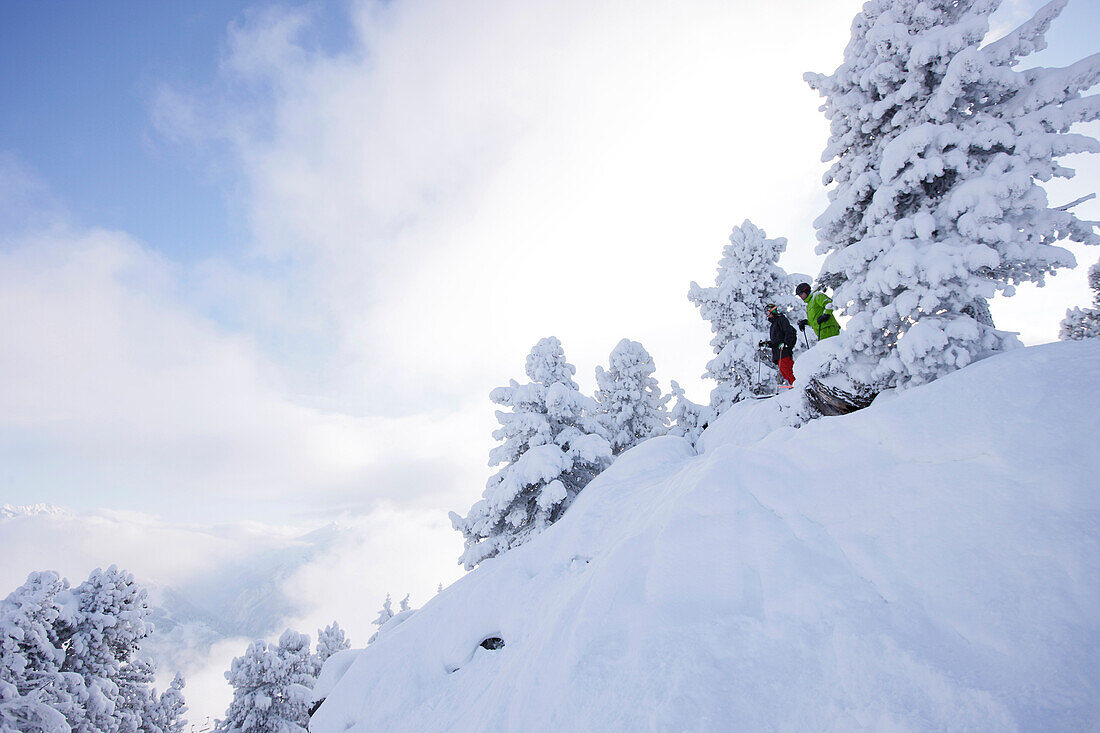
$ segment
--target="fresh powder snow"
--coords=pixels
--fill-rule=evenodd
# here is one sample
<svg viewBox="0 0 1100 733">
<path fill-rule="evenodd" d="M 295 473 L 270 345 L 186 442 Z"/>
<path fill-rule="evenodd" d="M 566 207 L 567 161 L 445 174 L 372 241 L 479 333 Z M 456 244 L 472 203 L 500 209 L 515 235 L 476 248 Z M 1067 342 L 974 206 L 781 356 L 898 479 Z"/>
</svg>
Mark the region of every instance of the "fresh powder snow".
<svg viewBox="0 0 1100 733">
<path fill-rule="evenodd" d="M 338 651 L 324 668 L 313 693 L 324 701 L 309 722 L 312 733 L 377 731 L 614 730 L 1086 729 L 1100 719 L 1100 555 L 1095 551 L 1100 504 L 1095 433 L 1100 406 L 1100 340 L 1064 342 L 1005 352 L 918 388 L 884 393 L 866 410 L 790 428 L 781 415 L 798 394 L 735 404 L 702 434 L 697 452 L 684 437 L 657 436 L 626 452 L 584 489 L 563 518 L 527 543 L 485 562 L 361 650 Z"/>
</svg>

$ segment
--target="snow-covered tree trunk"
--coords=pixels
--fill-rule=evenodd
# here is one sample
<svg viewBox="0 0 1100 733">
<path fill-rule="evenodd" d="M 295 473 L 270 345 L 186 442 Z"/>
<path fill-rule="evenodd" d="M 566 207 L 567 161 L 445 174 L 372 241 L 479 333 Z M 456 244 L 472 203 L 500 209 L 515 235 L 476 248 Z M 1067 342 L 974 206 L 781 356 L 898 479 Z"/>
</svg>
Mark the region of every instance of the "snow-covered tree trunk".
<svg viewBox="0 0 1100 733">
<path fill-rule="evenodd" d="M 567 362 L 559 339 L 553 337 L 541 339 L 526 358 L 526 372 L 531 382 L 521 385 L 512 380 L 509 386 L 494 389 L 490 396 L 494 403 L 511 409 L 495 413 L 501 426 L 492 436 L 503 442 L 490 452 L 490 466 L 505 465 L 488 480 L 482 499 L 473 505 L 465 518 L 451 511 L 452 526 L 464 535 L 466 548 L 460 560 L 467 569 L 523 543 L 559 519 L 585 485 L 611 461 L 611 448 L 595 415 L 596 402 L 581 393 L 573 378 L 575 367 Z"/>
<path fill-rule="evenodd" d="M 820 253 L 828 254 L 819 281 L 834 290 L 834 303 L 851 317 L 824 367 L 825 373 L 843 372 L 872 389 L 919 384 L 1018 343 L 1013 335 L 993 329 L 985 305 L 998 291 L 1011 295 L 1017 282 L 1042 282 L 1047 274 L 1075 264 L 1071 253 L 1053 243 L 1063 238 L 1090 244 L 1100 243 L 1093 227 L 1062 208 L 1051 207 L 1039 182 L 1074 174 L 1056 160 L 1071 153 L 1100 151 L 1096 139 L 1068 132 L 1073 124 L 1100 118 L 1100 98 L 1081 95 L 1100 79 L 1100 53 L 1065 68 L 1016 69 L 1020 59 L 1045 46 L 1044 34 L 1065 0 L 1048 3 L 1032 19 L 1003 38 L 983 46 L 997 0 L 869 0 L 855 19 L 843 64 L 830 76 L 806 74 L 807 81 L 822 94 L 833 132 L 822 159 L 834 161 L 825 178 L 831 204 L 816 221 Z"/>
<path fill-rule="evenodd" d="M 598 419 L 608 435 L 613 455 L 617 455 L 644 440 L 667 432 L 669 419 L 666 405 L 670 396 L 662 396 L 657 380 L 652 376 L 655 370 L 652 357 L 639 342 L 622 339 L 610 354 L 608 370 L 597 365 L 595 374 L 598 388 L 595 398 L 598 404 Z"/>
<path fill-rule="evenodd" d="M 1065 340 L 1080 340 L 1088 338 L 1100 338 L 1100 261 L 1089 268 L 1088 277 L 1089 286 L 1093 292 L 1093 306 L 1089 308 L 1081 308 L 1077 307 L 1067 310 L 1065 319 L 1061 322 L 1060 339 Z"/>
<path fill-rule="evenodd" d="M 795 323 L 803 310 L 787 274 L 777 263 L 788 242 L 785 238 L 767 239 L 766 233 L 746 219 L 740 227 L 734 227 L 719 263 L 715 286 L 703 288 L 693 281 L 687 297 L 699 308 L 701 317 L 710 322 L 714 335 L 711 344 L 716 355 L 708 364 L 703 377 L 716 380 L 717 385 L 712 392 L 710 405 L 715 415 L 719 415 L 740 400 L 765 390 L 762 385 L 775 385 L 776 366 L 769 360 L 760 364 L 757 343 L 769 339 L 769 326 L 764 307 L 772 303 Z"/>
</svg>

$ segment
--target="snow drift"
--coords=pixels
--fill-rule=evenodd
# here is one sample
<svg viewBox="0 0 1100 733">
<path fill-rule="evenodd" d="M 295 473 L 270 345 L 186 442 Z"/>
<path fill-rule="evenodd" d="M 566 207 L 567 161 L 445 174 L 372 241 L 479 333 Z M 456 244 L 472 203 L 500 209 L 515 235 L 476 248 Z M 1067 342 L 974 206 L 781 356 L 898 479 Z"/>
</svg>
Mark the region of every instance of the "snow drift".
<svg viewBox="0 0 1100 733">
<path fill-rule="evenodd" d="M 326 700 L 310 722 L 314 733 L 357 731 L 856 729 L 1084 729 L 1100 721 L 1100 459 L 1095 434 L 1100 407 L 1100 341 L 1052 344 L 1005 353 L 903 394 L 888 393 L 862 412 L 788 429 L 776 415 L 778 399 L 739 404 L 709 428 L 698 457 L 681 438 L 657 437 L 627 452 L 585 489 L 563 519 L 530 543 L 484 563 L 368 647 L 333 657 L 316 689 Z M 505 642 L 498 650 L 479 646 L 490 636 Z"/>
</svg>

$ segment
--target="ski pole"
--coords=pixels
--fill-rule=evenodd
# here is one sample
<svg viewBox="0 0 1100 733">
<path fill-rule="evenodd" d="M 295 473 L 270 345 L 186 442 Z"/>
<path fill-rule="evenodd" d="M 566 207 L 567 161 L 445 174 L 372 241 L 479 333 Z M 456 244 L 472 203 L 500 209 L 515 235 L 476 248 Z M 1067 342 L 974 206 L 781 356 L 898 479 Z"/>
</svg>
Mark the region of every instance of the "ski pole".
<svg viewBox="0 0 1100 733">
<path fill-rule="evenodd" d="M 756 389 L 757 393 L 761 393 L 761 357 L 759 344 L 756 350 L 756 359 L 758 366 L 758 371 L 756 385 Z"/>
<path fill-rule="evenodd" d="M 805 344 L 807 349 L 809 349 L 808 338 L 808 337 L 805 332 L 805 328 L 804 325 L 801 329 Z"/>
</svg>

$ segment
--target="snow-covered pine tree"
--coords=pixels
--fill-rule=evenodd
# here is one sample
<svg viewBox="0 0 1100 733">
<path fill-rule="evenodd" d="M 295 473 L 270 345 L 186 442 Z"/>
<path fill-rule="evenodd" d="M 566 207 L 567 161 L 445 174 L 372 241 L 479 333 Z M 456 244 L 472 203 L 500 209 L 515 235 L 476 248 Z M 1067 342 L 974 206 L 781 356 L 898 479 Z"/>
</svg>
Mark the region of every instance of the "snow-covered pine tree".
<svg viewBox="0 0 1100 733">
<path fill-rule="evenodd" d="M 368 640 L 368 645 L 374 642 L 382 628 L 394 615 L 392 608 L 392 601 L 391 596 L 388 592 L 376 619 L 370 623 L 377 626 L 379 630 L 374 633 Z"/>
<path fill-rule="evenodd" d="M 399 613 L 403 613 L 411 610 L 410 601 L 410 594 L 406 594 L 406 595 L 399 603 Z"/>
<path fill-rule="evenodd" d="M 613 455 L 618 455 L 642 441 L 667 432 L 669 421 L 667 406 L 670 395 L 662 396 L 657 380 L 652 376 L 655 370 L 653 359 L 641 343 L 623 338 L 610 353 L 608 370 L 597 365 L 595 372 L 598 388 L 595 398 L 598 404 L 597 418 L 608 435 Z"/>
<path fill-rule="evenodd" d="M 1017 282 L 1043 282 L 1045 275 L 1075 264 L 1071 253 L 1053 243 L 1063 238 L 1098 245 L 1093 227 L 1066 210 L 1051 207 L 1039 182 L 1074 174 L 1056 161 L 1066 154 L 1100 151 L 1096 139 L 1068 132 L 1072 124 L 1100 118 L 1100 96 L 1081 97 L 1100 77 L 1100 53 L 1067 67 L 1017 69 L 1020 60 L 1045 46 L 1044 34 L 1066 0 L 1054 0 L 1005 37 L 983 46 L 997 0 L 869 0 L 854 20 L 843 63 L 832 75 L 806 74 L 806 81 L 822 94 L 832 133 L 822 160 L 834 160 L 824 178 L 831 204 L 816 221 L 820 254 L 828 254 L 818 281 L 834 289 L 834 302 L 851 317 L 822 372 L 842 372 L 874 389 L 924 383 L 985 355 L 1018 344 L 1014 336 L 993 329 L 986 304 L 998 290 L 1010 296 Z"/>
<path fill-rule="evenodd" d="M 156 724 L 159 710 L 159 701 L 155 691 L 151 684 L 155 677 L 155 666 L 151 660 L 143 658 L 135 658 L 119 672 L 116 705 L 120 708 L 116 713 L 122 712 L 117 729 L 121 733 L 162 733 Z"/>
<path fill-rule="evenodd" d="M 732 405 L 758 391 L 757 375 L 761 367 L 758 363 L 757 343 L 768 338 L 770 328 L 763 307 L 771 302 L 796 323 L 803 304 L 794 296 L 787 273 L 776 264 L 787 243 L 786 238 L 768 239 L 765 232 L 747 219 L 738 227 L 734 227 L 720 259 L 715 286 L 705 288 L 692 281 L 687 298 L 699 308 L 701 317 L 710 322 L 713 335 L 711 345 L 716 355 L 709 363 L 702 377 L 717 380 L 711 395 L 711 409 L 718 416 Z M 760 381 L 773 386 L 775 382 L 776 368 L 768 359 L 762 366 L 766 376 Z"/>
<path fill-rule="evenodd" d="M 70 729 L 65 713 L 80 705 L 79 700 L 84 694 L 83 680 L 61 674 L 65 653 L 57 636 L 62 611 L 57 596 L 68 591 L 68 583 L 53 572 L 31 573 L 25 583 L 0 602 L 0 733 L 51 733 Z"/>
<path fill-rule="evenodd" d="M 714 417 L 712 409 L 708 406 L 695 403 L 687 398 L 684 391 L 676 381 L 671 380 L 671 396 L 676 400 L 670 412 L 670 417 L 672 424 L 668 431 L 669 435 L 686 438 L 694 447 L 706 426 Z"/>
<path fill-rule="evenodd" d="M 1067 310 L 1065 319 L 1061 322 L 1060 335 L 1060 340 L 1080 340 L 1088 338 L 1100 338 L 1100 262 L 1096 262 L 1088 271 L 1088 284 L 1093 293 L 1093 307 L 1084 309 L 1077 307 Z"/>
<path fill-rule="evenodd" d="M 308 712 L 312 697 L 313 679 L 309 636 L 288 630 L 282 634 L 277 645 L 270 647 L 262 640 L 255 641 L 247 649 L 245 655 L 234 659 L 230 671 L 225 675 L 234 691 L 234 696 L 226 713 L 226 718 L 217 722 L 215 729 L 216 733 L 307 733 Z"/>
<path fill-rule="evenodd" d="M 158 696 L 156 704 L 147 717 L 142 729 L 142 733 L 182 733 L 188 722 L 183 717 L 187 710 L 183 690 L 185 686 L 185 680 L 181 673 L 177 673 L 167 689 Z"/>
<path fill-rule="evenodd" d="M 521 385 L 512 379 L 509 386 L 494 389 L 489 397 L 497 404 L 511 409 L 495 412 L 501 427 L 492 436 L 503 443 L 490 452 L 490 466 L 505 464 L 487 483 L 482 499 L 474 504 L 465 518 L 451 511 L 452 525 L 465 536 L 465 550 L 459 561 L 468 569 L 524 542 L 560 518 L 583 487 L 611 461 L 611 449 L 595 416 L 595 401 L 581 393 L 573 378 L 575 367 L 567 362 L 559 339 L 553 337 L 541 339 L 526 358 L 526 372 L 531 382 Z"/>
<path fill-rule="evenodd" d="M 323 665 L 333 654 L 350 648 L 350 643 L 341 627 L 335 621 L 323 629 L 319 629 L 316 646 L 316 651 L 313 657 L 314 676 L 318 675 Z"/>
<path fill-rule="evenodd" d="M 146 601 L 146 591 L 136 583 L 131 574 L 111 565 L 106 571 L 96 568 L 85 582 L 71 591 L 76 610 L 66 628 L 60 634 L 66 653 L 61 672 L 77 674 L 83 679 L 87 694 L 80 716 L 69 717 L 73 733 L 97 733 L 138 730 L 155 670 L 150 662 L 135 657 L 141 641 L 153 630 L 147 621 L 150 611 Z"/>
<path fill-rule="evenodd" d="M 155 666 L 151 660 L 138 659 L 124 671 L 124 679 L 129 677 L 129 683 L 120 690 L 120 699 L 125 700 L 125 707 L 135 712 L 119 726 L 119 733 L 181 733 L 188 724 L 183 717 L 187 710 L 183 692 L 185 681 L 181 673 L 177 673 L 167 689 L 160 694 L 147 683 L 155 677 Z"/>
<path fill-rule="evenodd" d="M 15 731 L 95 731 L 99 733 L 174 733 L 183 727 L 182 677 L 176 687 L 158 698 L 150 685 L 156 669 L 151 661 L 137 657 L 139 643 L 151 631 L 144 591 L 131 575 L 112 566 L 106 571 L 96 569 L 85 583 L 73 589 L 54 572 L 32 573 L 24 584 L 0 604 L 0 733 Z"/>
</svg>

